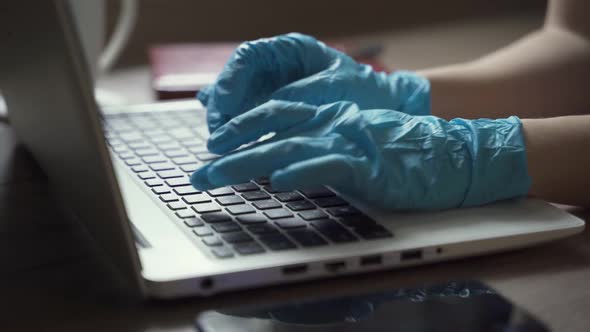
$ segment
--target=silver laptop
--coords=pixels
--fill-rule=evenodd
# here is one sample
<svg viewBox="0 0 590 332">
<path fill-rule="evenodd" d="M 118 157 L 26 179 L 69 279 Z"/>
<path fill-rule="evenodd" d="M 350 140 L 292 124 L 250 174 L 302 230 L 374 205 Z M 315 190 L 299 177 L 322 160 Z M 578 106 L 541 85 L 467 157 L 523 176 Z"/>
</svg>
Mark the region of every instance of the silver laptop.
<svg viewBox="0 0 590 332">
<path fill-rule="evenodd" d="M 93 96 L 93 87 L 66 1 L 12 2 L 0 5 L 0 89 L 6 100 L 12 125 L 48 176 L 62 203 L 84 227 L 104 257 L 113 265 L 129 289 L 150 297 L 169 298 L 197 295 L 208 295 L 226 291 L 430 263 L 528 246 L 561 238 L 583 231 L 584 222 L 542 201 L 530 199 L 503 202 L 483 207 L 431 213 L 393 213 L 376 210 L 325 188 L 316 188 L 291 192 L 278 192 L 263 178 L 235 186 L 200 193 L 189 185 L 189 174 L 214 157 L 205 148 L 207 133 L 204 110 L 196 101 L 165 103 L 109 109 L 99 112 Z"/>
</svg>

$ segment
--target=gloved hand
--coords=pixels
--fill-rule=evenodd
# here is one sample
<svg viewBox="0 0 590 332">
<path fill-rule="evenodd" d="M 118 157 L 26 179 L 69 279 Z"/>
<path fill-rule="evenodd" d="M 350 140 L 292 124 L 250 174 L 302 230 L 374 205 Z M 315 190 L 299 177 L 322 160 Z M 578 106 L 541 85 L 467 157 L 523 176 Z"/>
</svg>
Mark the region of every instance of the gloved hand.
<svg viewBox="0 0 590 332">
<path fill-rule="evenodd" d="M 208 147 L 214 153 L 226 153 L 269 132 L 277 132 L 273 138 L 234 152 L 208 164 L 195 172 L 191 179 L 194 186 L 202 190 L 244 182 L 262 176 L 270 176 L 272 186 L 280 190 L 302 189 L 325 185 L 385 209 L 441 209 L 478 205 L 527 194 L 530 185 L 521 121 L 516 117 L 498 120 L 470 120 L 456 119 L 449 122 L 433 116 L 411 116 L 400 112 L 383 109 L 361 110 L 355 103 L 341 102 L 319 106 L 281 101 L 270 101 L 229 121 L 210 136 Z"/>
<path fill-rule="evenodd" d="M 411 72 L 399 71 L 391 75 L 374 72 L 370 66 L 359 64 L 345 54 L 327 46 L 312 37 L 295 33 L 272 38 L 247 42 L 238 47 L 213 86 L 208 87 L 200 92 L 197 97 L 207 108 L 209 129 L 211 133 L 232 118 L 249 110 L 271 99 L 299 101 L 314 105 L 320 105 L 338 101 L 351 101 L 357 104 L 363 109 L 382 108 L 393 109 L 414 115 L 430 115 L 430 86 L 428 80 Z"/>
</svg>

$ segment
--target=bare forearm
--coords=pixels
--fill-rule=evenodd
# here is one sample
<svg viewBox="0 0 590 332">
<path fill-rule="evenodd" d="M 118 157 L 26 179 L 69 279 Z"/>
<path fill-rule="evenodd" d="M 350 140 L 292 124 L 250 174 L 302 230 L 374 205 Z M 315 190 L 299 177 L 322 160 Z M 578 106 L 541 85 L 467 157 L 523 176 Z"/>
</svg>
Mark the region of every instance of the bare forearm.
<svg viewBox="0 0 590 332">
<path fill-rule="evenodd" d="M 449 119 L 458 117 L 467 118 L 499 118 L 515 115 L 525 118 L 531 118 L 590 113 L 590 101 L 588 97 L 590 82 L 590 40 L 562 29 L 549 27 L 530 35 L 508 47 L 475 61 L 446 67 L 429 69 L 420 72 L 431 81 L 432 114 Z"/>
<path fill-rule="evenodd" d="M 523 127 L 527 149 L 528 169 L 532 182 L 531 195 L 550 201 L 566 204 L 590 207 L 590 115 L 539 119 L 523 119 Z"/>
</svg>

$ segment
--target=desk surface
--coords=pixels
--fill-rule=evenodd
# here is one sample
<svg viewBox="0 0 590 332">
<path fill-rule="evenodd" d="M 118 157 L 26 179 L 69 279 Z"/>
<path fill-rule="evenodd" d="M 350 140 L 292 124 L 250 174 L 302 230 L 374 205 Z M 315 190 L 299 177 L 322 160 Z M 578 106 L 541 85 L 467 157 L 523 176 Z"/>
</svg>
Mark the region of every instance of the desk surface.
<svg viewBox="0 0 590 332">
<path fill-rule="evenodd" d="M 428 283 L 452 280 L 477 279 L 483 280 L 548 323 L 556 331 L 586 331 L 590 325 L 590 236 L 590 230 L 564 240 L 536 247 L 505 253 L 407 269 L 368 274 L 225 294 L 205 299 L 193 299 L 163 303 L 149 302 L 138 304 L 115 304 L 103 295 L 102 279 L 95 273 L 96 267 L 88 252 L 63 217 L 55 208 L 47 183 L 26 152 L 19 146 L 12 130 L 6 124 L 0 124 L 0 263 L 2 267 L 0 277 L 0 322 L 4 330 L 115 331 L 191 331 L 193 319 L 201 309 L 241 303 L 254 303 L 259 299 L 274 299 L 299 297 L 306 294 L 338 294 L 347 289 L 366 290 L 407 287 Z M 492 34 L 490 27 L 475 25 L 470 29 L 459 29 L 468 32 L 475 44 L 458 54 L 455 45 L 464 39 L 457 35 L 458 28 L 450 26 L 433 33 L 426 31 L 413 31 L 406 34 L 383 34 L 365 38 L 388 41 L 387 55 L 401 55 L 394 51 L 404 44 L 403 57 L 410 60 L 395 62 L 398 67 L 414 68 L 437 63 L 426 58 L 429 51 L 415 40 L 432 37 L 437 47 L 450 40 L 450 50 L 437 60 L 449 62 L 458 61 L 478 55 L 505 43 L 536 25 L 539 20 L 517 18 Z M 148 71 L 144 68 L 122 71 L 117 75 L 101 80 L 101 86 L 130 92 L 132 102 L 144 102 L 152 99 L 148 87 Z M 588 221 L 589 211 L 573 210 Z M 125 87 L 136 87 L 144 82 L 146 89 L 132 91 Z M 488 38 L 485 44 L 476 41 Z"/>
</svg>

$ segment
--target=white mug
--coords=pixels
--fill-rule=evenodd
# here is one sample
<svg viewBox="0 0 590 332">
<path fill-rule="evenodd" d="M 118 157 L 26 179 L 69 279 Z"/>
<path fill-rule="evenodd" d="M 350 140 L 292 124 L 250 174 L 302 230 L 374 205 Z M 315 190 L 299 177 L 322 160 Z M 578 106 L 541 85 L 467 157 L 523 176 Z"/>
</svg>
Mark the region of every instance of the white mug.
<svg viewBox="0 0 590 332">
<path fill-rule="evenodd" d="M 120 11 L 116 26 L 110 40 L 103 45 L 105 34 L 105 2 L 102 0 L 69 0 L 72 11 L 87 61 L 94 78 L 108 71 L 122 51 L 132 31 L 135 24 L 137 13 L 138 0 L 118 0 L 121 2 Z"/>
</svg>

